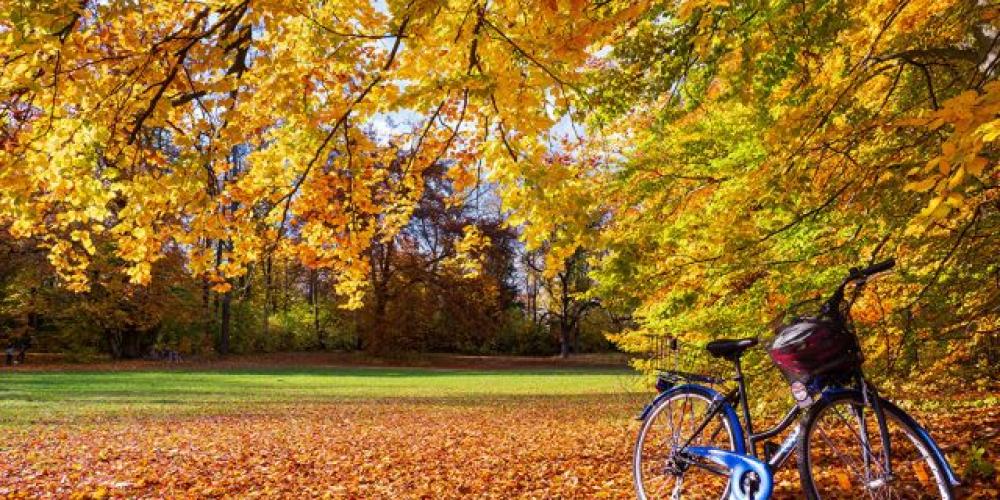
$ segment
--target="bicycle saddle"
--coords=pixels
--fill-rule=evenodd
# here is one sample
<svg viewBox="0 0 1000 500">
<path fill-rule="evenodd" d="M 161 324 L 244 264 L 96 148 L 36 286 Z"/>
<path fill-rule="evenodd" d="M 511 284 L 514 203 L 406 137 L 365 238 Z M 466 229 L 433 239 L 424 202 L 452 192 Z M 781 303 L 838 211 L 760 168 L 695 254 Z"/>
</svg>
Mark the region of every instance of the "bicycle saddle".
<svg viewBox="0 0 1000 500">
<path fill-rule="evenodd" d="M 747 338 L 743 339 L 722 339 L 709 342 L 706 347 L 709 353 L 715 357 L 722 358 L 733 361 L 739 358 L 745 350 L 758 344 L 758 338 Z"/>
</svg>

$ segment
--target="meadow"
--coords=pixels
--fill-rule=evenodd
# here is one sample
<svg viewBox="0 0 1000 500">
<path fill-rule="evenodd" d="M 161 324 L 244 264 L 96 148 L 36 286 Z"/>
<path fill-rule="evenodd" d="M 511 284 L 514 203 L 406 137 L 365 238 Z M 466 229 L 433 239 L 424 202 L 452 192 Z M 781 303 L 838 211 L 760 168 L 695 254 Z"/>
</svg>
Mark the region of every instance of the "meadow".
<svg viewBox="0 0 1000 500">
<path fill-rule="evenodd" d="M 637 390 L 639 377 L 626 370 L 582 368 L 558 369 L 479 370 L 393 367 L 274 367 L 218 370 L 156 369 L 109 372 L 84 370 L 4 373 L 0 377 L 0 425 L 5 427 L 45 422 L 61 422 L 132 416 L 172 416 L 264 412 L 286 407 L 337 403 L 357 404 L 374 401 L 432 401 L 440 403 L 473 404 L 483 401 L 537 397 L 568 398 L 621 395 Z"/>
</svg>

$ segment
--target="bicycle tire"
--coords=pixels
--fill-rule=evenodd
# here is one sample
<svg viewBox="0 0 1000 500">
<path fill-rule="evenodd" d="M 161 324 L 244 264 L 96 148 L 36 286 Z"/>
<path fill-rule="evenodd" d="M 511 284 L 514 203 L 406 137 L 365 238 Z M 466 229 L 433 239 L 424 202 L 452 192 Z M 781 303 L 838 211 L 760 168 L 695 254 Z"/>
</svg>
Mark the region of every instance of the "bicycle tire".
<svg viewBox="0 0 1000 500">
<path fill-rule="evenodd" d="M 712 404 L 714 393 L 702 387 L 692 385 L 671 389 L 660 396 L 643 421 L 633 451 L 633 482 L 637 497 L 641 500 L 664 497 L 657 494 L 650 494 L 647 487 L 647 482 L 652 479 L 647 466 L 651 460 L 644 459 L 652 430 L 659 423 L 664 422 L 661 417 L 668 416 L 671 427 L 676 421 L 682 430 L 685 423 L 691 423 L 691 419 L 685 420 L 685 412 L 682 400 L 689 401 L 692 415 L 696 401 L 705 410 Z M 726 413 L 720 411 L 709 424 L 702 432 L 712 434 L 709 438 L 712 442 L 706 443 L 696 438 L 690 445 L 705 444 L 721 444 L 730 450 L 736 450 L 736 440 L 732 423 Z M 720 491 L 719 498 L 726 498 L 728 494 L 728 478 L 720 477 L 714 482 L 726 484 Z M 679 416 L 674 419 L 673 408 L 679 403 L 682 407 Z M 724 430 L 725 434 L 724 439 L 717 439 L 718 430 Z M 679 481 L 683 484 L 683 477 L 686 471 L 681 473 Z M 699 419 L 704 418 L 704 413 L 695 417 Z M 685 440 L 690 436 L 685 436 L 681 439 Z M 653 448 L 648 452 L 653 453 Z"/>
<path fill-rule="evenodd" d="M 905 435 L 908 441 L 901 441 L 890 428 L 890 460 L 894 479 L 890 481 L 868 480 L 855 469 L 861 492 L 867 491 L 867 497 L 856 493 L 852 496 L 864 498 L 887 496 L 891 498 L 932 498 L 953 499 L 951 484 L 945 472 L 946 467 L 933 451 L 933 445 L 915 428 L 908 423 L 913 421 L 905 412 L 890 402 L 880 398 L 880 404 L 885 414 L 887 425 L 891 424 Z M 846 422 L 843 413 L 835 408 L 840 405 L 852 409 L 852 415 L 858 428 L 854 438 L 862 442 L 863 429 L 868 425 L 868 418 L 875 422 L 874 414 L 866 415 L 864 409 L 871 410 L 858 391 L 848 391 L 823 398 L 811 407 L 803 421 L 802 433 L 798 443 L 798 461 L 801 484 L 806 497 L 812 500 L 823 498 L 814 475 L 814 455 L 820 454 L 816 445 L 821 439 L 834 448 L 833 440 L 838 438 L 821 429 L 823 435 L 814 440 L 814 435 L 821 418 L 837 410 L 836 418 Z M 879 460 L 874 464 L 880 469 L 880 449 L 870 444 L 860 447 L 862 461 L 854 465 L 863 465 L 865 474 L 869 472 L 863 452 L 867 446 L 869 459 Z M 898 451 L 908 442 L 920 456 L 905 462 L 909 455 Z M 834 473 L 824 470 L 827 475 L 841 474 L 837 478 L 837 489 L 844 489 L 844 475 L 850 482 L 850 475 L 845 472 Z M 895 495 L 892 489 L 881 492 L 882 488 L 891 487 L 895 484 L 902 484 L 902 495 Z M 899 483 L 903 473 L 912 473 L 918 480 Z M 882 441 L 876 425 L 867 434 Z M 937 493 L 928 492 L 927 485 L 933 479 Z M 838 493 L 827 497 L 845 497 L 851 494 Z M 850 423 L 842 422 L 847 430 L 852 430 Z M 860 415 L 854 412 L 862 408 Z M 847 457 L 840 453 L 842 461 Z M 911 470 L 907 470 L 906 463 L 910 465 Z"/>
</svg>

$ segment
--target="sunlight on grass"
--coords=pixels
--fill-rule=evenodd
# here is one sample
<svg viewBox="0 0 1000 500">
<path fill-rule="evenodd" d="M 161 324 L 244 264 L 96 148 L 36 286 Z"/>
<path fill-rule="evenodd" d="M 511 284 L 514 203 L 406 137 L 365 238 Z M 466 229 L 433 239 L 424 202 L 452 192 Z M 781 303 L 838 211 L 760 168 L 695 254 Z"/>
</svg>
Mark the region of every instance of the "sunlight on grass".
<svg viewBox="0 0 1000 500">
<path fill-rule="evenodd" d="M 624 394 L 642 391 L 638 377 L 628 370 L 581 369 L 492 371 L 376 368 L 310 369 L 250 369 L 226 371 L 47 372 L 3 374 L 0 378 L 0 425 L 56 421 L 71 419 L 139 415 L 198 415 L 264 411 L 279 406 L 311 404 L 360 399 L 422 399 L 458 404 L 472 404 L 483 398 L 495 399 L 551 396 L 570 397 Z"/>
</svg>

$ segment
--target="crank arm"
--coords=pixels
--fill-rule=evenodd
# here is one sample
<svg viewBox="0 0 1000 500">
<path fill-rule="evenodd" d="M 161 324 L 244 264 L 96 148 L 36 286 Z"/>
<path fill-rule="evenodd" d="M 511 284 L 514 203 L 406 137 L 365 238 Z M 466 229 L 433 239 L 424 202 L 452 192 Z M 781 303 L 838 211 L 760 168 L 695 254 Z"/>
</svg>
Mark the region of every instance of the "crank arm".
<svg viewBox="0 0 1000 500">
<path fill-rule="evenodd" d="M 729 477 L 729 500 L 766 500 L 770 498 L 773 488 L 773 476 L 768 466 L 755 458 L 716 448 L 706 447 L 688 447 L 685 451 L 690 455 L 697 456 L 721 466 Z M 754 489 L 748 490 L 746 482 L 751 479 L 755 474 Z"/>
</svg>

